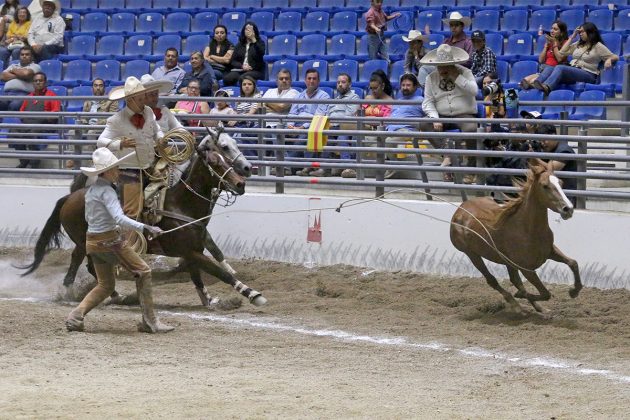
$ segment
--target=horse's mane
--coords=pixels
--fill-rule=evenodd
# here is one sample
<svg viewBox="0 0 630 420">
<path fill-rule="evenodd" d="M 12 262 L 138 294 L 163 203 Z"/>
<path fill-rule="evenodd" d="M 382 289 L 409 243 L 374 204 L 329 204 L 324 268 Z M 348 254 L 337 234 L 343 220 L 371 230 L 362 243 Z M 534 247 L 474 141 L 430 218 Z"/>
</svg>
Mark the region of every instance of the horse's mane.
<svg viewBox="0 0 630 420">
<path fill-rule="evenodd" d="M 502 225 L 506 218 L 515 213 L 523 202 L 536 178 L 532 171 L 528 171 L 526 180 L 522 180 L 514 178 L 513 181 L 513 185 L 519 189 L 517 197 L 507 199 L 503 207 L 495 214 L 493 219 L 489 222 L 490 226 L 495 227 Z"/>
</svg>

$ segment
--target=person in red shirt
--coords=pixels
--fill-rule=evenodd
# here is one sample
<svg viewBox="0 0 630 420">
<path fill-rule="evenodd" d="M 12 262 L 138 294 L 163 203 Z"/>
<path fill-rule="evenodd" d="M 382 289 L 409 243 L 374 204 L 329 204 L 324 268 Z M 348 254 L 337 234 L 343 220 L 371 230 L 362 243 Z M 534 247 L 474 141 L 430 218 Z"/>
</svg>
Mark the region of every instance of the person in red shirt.
<svg viewBox="0 0 630 420">
<path fill-rule="evenodd" d="M 371 0 L 371 7 L 365 15 L 366 27 L 366 31 L 368 35 L 368 54 L 370 59 L 382 59 L 389 62 L 389 58 L 387 46 L 385 42 L 385 37 L 384 33 L 387 28 L 387 21 L 394 19 L 400 16 L 400 12 L 396 12 L 391 15 L 386 15 L 382 9 L 383 0 Z"/>
<path fill-rule="evenodd" d="M 61 111 L 61 102 L 57 100 L 28 99 L 23 101 L 19 111 L 24 112 L 50 112 L 55 113 Z M 42 72 L 37 72 L 33 77 L 34 91 L 27 96 L 57 96 L 55 93 L 47 89 L 47 76 Z M 52 114 L 51 117 L 27 117 L 21 118 L 22 124 L 54 124 L 58 123 L 58 116 Z M 20 159 L 20 163 L 17 168 L 25 168 L 30 165 L 31 168 L 39 168 L 41 161 L 37 160 Z M 39 144 L 32 144 L 26 145 L 23 144 L 15 146 L 16 150 L 43 150 L 47 145 Z M 29 128 L 28 132 L 37 134 L 39 130 L 30 130 Z"/>
</svg>

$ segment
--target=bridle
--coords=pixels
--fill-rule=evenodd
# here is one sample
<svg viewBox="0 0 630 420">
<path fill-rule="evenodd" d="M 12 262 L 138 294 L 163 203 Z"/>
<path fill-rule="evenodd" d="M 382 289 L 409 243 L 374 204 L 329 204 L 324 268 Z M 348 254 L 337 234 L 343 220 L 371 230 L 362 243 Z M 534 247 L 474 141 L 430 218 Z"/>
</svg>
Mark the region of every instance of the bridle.
<svg viewBox="0 0 630 420">
<path fill-rule="evenodd" d="M 207 149 L 208 150 L 198 150 L 191 164 L 191 168 L 195 164 L 195 160 L 201 158 L 202 163 L 212 176 L 218 179 L 218 183 L 216 187 L 212 188 L 210 199 L 199 193 L 182 178 L 180 181 L 188 190 L 196 196 L 208 202 L 213 206 L 216 204 L 221 195 L 221 191 L 225 191 L 226 195 L 224 199 L 224 203 L 219 205 L 226 207 L 232 205 L 236 200 L 237 193 L 233 189 L 229 182 L 226 181 L 226 176 L 235 169 L 230 165 L 221 175 L 208 163 L 208 159 L 201 155 L 209 152 L 211 153 L 215 153 L 223 163 L 227 164 L 225 157 L 218 152 Z"/>
<path fill-rule="evenodd" d="M 223 155 L 222 151 L 219 147 L 217 143 L 220 137 L 223 132 L 220 132 L 215 134 L 207 127 L 205 127 L 209 135 L 212 140 L 211 145 L 208 149 L 212 150 L 212 149 L 220 155 L 230 168 L 235 169 L 235 163 L 239 158 L 243 157 L 242 151 L 237 148 L 238 152 L 235 157 L 231 158 L 231 159 Z"/>
</svg>

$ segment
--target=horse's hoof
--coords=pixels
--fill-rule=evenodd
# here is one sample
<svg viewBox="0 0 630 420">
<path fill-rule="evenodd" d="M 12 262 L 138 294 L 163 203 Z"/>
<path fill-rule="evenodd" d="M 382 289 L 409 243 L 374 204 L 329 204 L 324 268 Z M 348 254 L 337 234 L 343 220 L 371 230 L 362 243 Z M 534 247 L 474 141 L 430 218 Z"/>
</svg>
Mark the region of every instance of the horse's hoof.
<svg viewBox="0 0 630 420">
<path fill-rule="evenodd" d="M 569 290 L 569 295 L 571 298 L 575 298 L 578 297 L 579 294 L 581 289 L 574 288 Z"/>
<path fill-rule="evenodd" d="M 119 305 L 123 305 L 125 301 L 126 297 L 127 296 L 120 294 L 115 295 L 117 296 L 110 297 L 105 300 L 105 305 L 114 305 L 112 304 Z"/>
<path fill-rule="evenodd" d="M 548 311 L 535 301 L 530 301 L 530 303 L 538 313 L 544 313 L 548 312 Z"/>
<path fill-rule="evenodd" d="M 519 298 L 523 299 L 526 298 L 528 293 L 524 290 L 518 290 L 514 295 L 515 298 Z"/>
<path fill-rule="evenodd" d="M 266 304 L 267 303 L 267 299 L 262 296 L 260 294 L 250 299 L 250 301 L 253 305 L 258 306 L 262 306 Z"/>
</svg>

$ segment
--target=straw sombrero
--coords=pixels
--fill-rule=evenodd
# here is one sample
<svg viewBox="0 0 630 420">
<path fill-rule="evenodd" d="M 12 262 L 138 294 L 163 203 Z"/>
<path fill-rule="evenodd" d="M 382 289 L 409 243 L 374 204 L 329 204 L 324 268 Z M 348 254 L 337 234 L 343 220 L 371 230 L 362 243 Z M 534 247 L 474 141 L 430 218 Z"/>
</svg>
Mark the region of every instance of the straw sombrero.
<svg viewBox="0 0 630 420">
<path fill-rule="evenodd" d="M 448 25 L 453 21 L 462 22 L 464 25 L 464 27 L 469 27 L 472 21 L 471 18 L 467 16 L 463 16 L 460 12 L 456 11 L 450 13 L 449 17 L 442 20 L 444 24 Z"/>
<path fill-rule="evenodd" d="M 120 86 L 112 89 L 109 95 L 109 100 L 113 101 L 125 99 L 139 94 L 148 92 L 151 89 L 147 89 L 135 76 L 131 76 L 126 79 L 124 86 Z"/>
<path fill-rule="evenodd" d="M 100 147 L 95 150 L 92 155 L 93 167 L 82 167 L 80 168 L 83 174 L 87 176 L 95 176 L 100 174 L 119 165 L 124 162 L 136 157 L 136 152 L 134 151 L 119 159 L 108 149 L 104 147 Z"/>
<path fill-rule="evenodd" d="M 402 35 L 402 39 L 406 42 L 410 42 L 418 40 L 425 42 L 428 42 L 429 38 L 427 35 L 423 35 L 420 31 L 416 30 L 410 30 L 407 36 Z"/>
<path fill-rule="evenodd" d="M 451 46 L 446 44 L 442 44 L 436 49 L 430 51 L 419 61 L 423 64 L 427 64 L 437 66 L 442 66 L 466 63 L 469 59 L 469 54 L 464 50 L 458 47 Z"/>
</svg>

